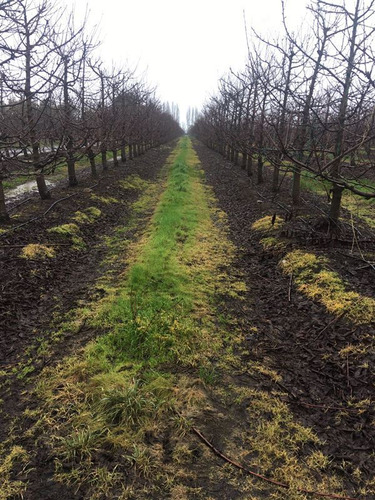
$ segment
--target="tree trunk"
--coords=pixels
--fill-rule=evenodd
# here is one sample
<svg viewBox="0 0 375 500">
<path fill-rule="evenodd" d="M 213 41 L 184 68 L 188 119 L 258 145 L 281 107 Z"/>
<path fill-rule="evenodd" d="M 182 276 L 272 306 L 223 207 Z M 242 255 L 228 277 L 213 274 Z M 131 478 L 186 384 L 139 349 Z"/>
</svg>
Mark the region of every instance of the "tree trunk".
<svg viewBox="0 0 375 500">
<path fill-rule="evenodd" d="M 112 150 L 113 158 L 113 163 L 114 167 L 118 167 L 119 164 L 117 156 L 117 150 L 115 149 Z"/>
<path fill-rule="evenodd" d="M 332 177 L 338 179 L 340 175 L 341 165 L 341 159 L 340 157 L 343 151 L 343 144 L 345 127 L 345 123 L 349 99 L 348 101 L 356 52 L 356 43 L 358 23 L 360 5 L 360 1 L 357 0 L 353 20 L 350 44 L 350 53 L 347 62 L 347 66 L 345 79 L 338 117 L 338 129 L 335 142 L 335 155 L 337 159 L 334 162 L 331 168 L 331 172 Z M 337 227 L 340 214 L 341 201 L 342 197 L 343 189 L 337 182 L 333 182 L 332 193 L 332 199 L 329 214 L 330 229 L 334 231 Z"/>
<path fill-rule="evenodd" d="M 74 157 L 70 156 L 69 156 L 67 160 L 68 172 L 69 185 L 70 187 L 74 187 L 78 185 L 78 181 L 76 175 L 75 166 L 75 162 Z"/>
<path fill-rule="evenodd" d="M 106 149 L 102 149 L 101 151 L 101 155 L 102 165 L 103 170 L 107 170 L 108 169 L 107 158 L 107 153 Z"/>
<path fill-rule="evenodd" d="M 304 150 L 308 136 L 309 117 L 311 109 L 311 105 L 317 80 L 318 77 L 322 59 L 325 52 L 325 46 L 327 42 L 328 30 L 323 32 L 323 36 L 320 42 L 320 46 L 318 50 L 318 58 L 315 63 L 312 77 L 309 86 L 309 91 L 304 106 L 302 118 L 301 130 L 297 139 L 297 147 L 299 150 L 298 160 L 303 163 L 304 161 Z M 293 173 L 292 196 L 292 201 L 293 205 L 299 205 L 300 201 L 301 185 L 300 187 L 301 179 L 301 166 L 296 165 Z"/>
<path fill-rule="evenodd" d="M 121 155 L 121 160 L 124 164 L 125 163 L 127 159 L 126 156 L 125 146 L 123 146 L 125 145 L 121 146 L 121 151 L 120 149 Z"/>
<path fill-rule="evenodd" d="M 95 155 L 91 148 L 89 148 L 87 152 L 87 155 L 89 159 L 90 163 L 91 170 L 91 174 L 93 178 L 97 178 L 98 176 L 97 172 L 95 159 Z"/>
<path fill-rule="evenodd" d="M 4 180 L 0 179 L 0 221 L 3 222 L 7 221 L 9 220 L 9 216 L 6 209 L 5 201 L 5 197 L 3 185 L 3 181 Z"/>
<path fill-rule="evenodd" d="M 235 152 L 233 147 L 231 147 L 230 150 L 230 160 L 233 164 L 234 163 L 235 157 Z"/>
<path fill-rule="evenodd" d="M 36 180 L 38 189 L 41 199 L 45 200 L 51 198 L 51 195 L 48 189 L 47 185 L 45 181 L 45 177 L 43 173 L 37 173 L 36 176 Z"/>
<path fill-rule="evenodd" d="M 247 153 L 243 153 L 242 156 L 242 160 L 241 167 L 244 171 L 246 169 L 247 163 Z"/>
<path fill-rule="evenodd" d="M 339 221 L 341 204 L 342 195 L 344 188 L 334 182 L 332 185 L 332 197 L 329 215 L 330 228 L 333 230 L 337 229 Z"/>
<path fill-rule="evenodd" d="M 258 154 L 257 169 L 257 182 L 258 184 L 262 184 L 264 180 L 263 179 L 263 158 L 261 153 Z"/>
<path fill-rule="evenodd" d="M 75 165 L 75 161 L 73 149 L 73 139 L 70 135 L 68 138 L 67 149 L 67 159 L 68 173 L 69 185 L 70 187 L 74 187 L 78 185 L 78 181 L 76 176 Z"/>
<path fill-rule="evenodd" d="M 300 202 L 301 182 L 301 167 L 296 165 L 294 167 L 293 179 L 292 188 L 292 203 L 297 206 Z"/>
<path fill-rule="evenodd" d="M 247 166 L 247 175 L 250 177 L 252 177 L 253 173 L 253 158 L 251 152 L 248 157 Z"/>
<path fill-rule="evenodd" d="M 278 155 L 278 157 L 274 166 L 273 172 L 272 187 L 272 192 L 277 193 L 279 190 L 279 182 L 281 159 L 281 155 Z"/>
<path fill-rule="evenodd" d="M 283 94 L 283 101 L 281 110 L 280 125 L 279 135 L 282 141 L 286 143 L 287 130 L 286 129 L 286 114 L 287 108 L 288 98 L 290 91 L 290 85 L 293 59 L 295 54 L 291 46 L 288 56 L 284 56 L 288 58 L 288 66 Z M 278 157 L 274 167 L 273 173 L 272 192 L 277 193 L 279 189 L 279 181 L 280 169 L 282 162 L 282 153 Z"/>
<path fill-rule="evenodd" d="M 263 174 L 263 166 L 264 162 L 262 153 L 263 149 L 264 141 L 264 130 L 265 114 L 265 110 L 267 98 L 267 94 L 268 93 L 264 92 L 264 96 L 262 102 L 261 118 L 258 144 L 257 169 L 257 183 L 261 185 L 264 181 Z"/>
</svg>

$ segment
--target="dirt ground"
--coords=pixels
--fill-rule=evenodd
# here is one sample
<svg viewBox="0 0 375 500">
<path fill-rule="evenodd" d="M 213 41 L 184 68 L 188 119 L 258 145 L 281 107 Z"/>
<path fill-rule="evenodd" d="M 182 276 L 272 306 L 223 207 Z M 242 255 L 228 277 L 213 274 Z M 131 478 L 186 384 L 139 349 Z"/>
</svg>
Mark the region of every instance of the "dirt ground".
<svg viewBox="0 0 375 500">
<path fill-rule="evenodd" d="M 267 359 L 267 363 L 282 375 L 282 387 L 289 395 L 288 402 L 297 420 L 312 428 L 325 442 L 325 452 L 338 466 L 343 460 L 350 463 L 353 471 L 358 466 L 370 479 L 375 469 L 375 430 L 373 425 L 375 413 L 372 401 L 374 394 L 374 325 L 354 326 L 343 318 L 336 320 L 320 305 L 298 292 L 293 284 L 290 290 L 290 277 L 284 275 L 278 265 L 281 256 L 271 251 L 265 251 L 259 243 L 260 236 L 252 230 L 252 224 L 262 216 L 277 213 L 284 217 L 288 213 L 279 206 L 287 206 L 287 187 L 277 199 L 278 204 L 271 201 L 271 196 L 266 186 L 252 186 L 245 172 L 233 166 L 218 155 L 199 144 L 194 144 L 206 173 L 207 183 L 213 187 L 220 206 L 228 215 L 231 238 L 239 250 L 236 266 L 247 282 L 249 291 L 247 301 L 251 306 L 246 310 L 234 302 L 232 314 L 241 319 L 245 333 L 249 325 L 255 325 L 259 328 L 255 347 L 252 336 L 247 337 L 248 359 L 255 362 Z M 290 224 L 290 232 L 295 236 L 289 241 L 290 248 L 300 248 L 317 251 L 329 258 L 331 266 L 358 291 L 370 297 L 375 295 L 374 271 L 348 256 L 349 236 L 344 232 L 336 241 L 322 242 L 316 233 L 317 244 L 312 244 L 307 237 L 298 237 L 298 222 Z M 360 359 L 347 361 L 337 354 L 349 341 L 355 345 L 367 337 L 366 355 Z M 321 200 L 305 194 L 306 204 L 299 212 L 311 213 L 314 208 L 317 218 L 325 205 Z M 345 414 L 339 410 L 347 407 L 348 402 L 369 401 L 365 412 L 349 411 Z M 350 485 L 352 479 L 348 475 L 347 480 Z"/>
<path fill-rule="evenodd" d="M 279 268 L 280 254 L 274 251 L 266 251 L 259 242 L 261 236 L 252 229 L 252 224 L 262 216 L 275 214 L 286 216 L 286 191 L 273 201 L 265 185 L 254 187 L 245 173 L 199 143 L 195 144 L 208 185 L 212 186 L 220 208 L 228 215 L 230 238 L 239 251 L 233 271 L 247 283 L 245 302 L 223 297 L 218 307 L 223 313 L 236 317 L 243 332 L 244 351 L 239 354 L 245 367 L 248 362 L 264 362 L 282 376 L 282 382 L 275 382 L 266 377 L 249 380 L 246 373 L 234 376 L 240 386 L 249 383 L 270 392 L 277 386 L 288 395 L 286 400 L 296 420 L 312 428 L 325 443 L 324 451 L 331 459 L 339 474 L 347 474 L 343 479 L 349 491 L 357 491 L 358 485 L 349 472 L 360 468 L 364 479 L 370 478 L 375 470 L 375 449 L 374 408 L 371 403 L 374 393 L 374 324 L 353 326 L 343 317 L 335 320 L 322 306 L 298 292 L 292 280 Z M 60 185 L 53 190 L 53 199 L 42 202 L 36 198 L 16 210 L 17 216 L 9 227 L 1 226 L 7 231 L 36 215 L 44 213 L 55 201 L 74 193 L 73 197 L 59 203 L 44 217 L 15 231 L 0 234 L 0 370 L 14 366 L 29 357 L 34 357 L 33 376 L 45 366 L 57 362 L 99 333 L 81 325 L 74 336 L 68 335 L 56 347 L 54 352 L 45 357 L 34 352 L 35 339 L 47 334 L 54 316 L 61 317 L 81 301 L 95 301 L 91 286 L 105 270 L 99 265 L 105 255 L 104 235 L 110 235 L 113 228 L 129 216 L 129 204 L 137 198 L 137 191 L 122 191 L 117 181 L 130 174 L 136 174 L 145 179 L 154 180 L 172 149 L 171 145 L 152 151 L 101 176 L 98 183 L 83 173 L 79 187 L 73 189 Z M 349 256 L 345 235 L 333 242 L 318 234 L 313 237 L 292 221 L 288 227 L 289 247 L 318 251 L 330 258 L 330 265 L 358 291 L 373 298 L 375 290 L 374 271 Z M 85 496 L 69 488 L 55 483 L 52 478 L 53 464 L 46 450 L 39 450 L 34 471 L 27 477 L 31 484 L 25 495 L 26 500 L 79 499 Z M 57 235 L 47 232 L 48 228 L 70 222 L 73 212 L 82 211 L 94 205 L 102 210 L 102 217 L 80 229 L 86 247 L 76 251 Z M 21 414 L 25 406 L 23 395 L 33 383 L 33 377 L 23 379 L 16 372 L 10 382 L 1 396 L 6 414 L 2 414 L 0 440 L 5 439 L 11 420 Z M 36 262 L 20 256 L 21 247 L 31 243 L 56 244 L 56 258 Z M 211 498 L 220 499 L 245 498 L 228 485 L 225 494 L 220 484 L 209 483 L 197 464 L 197 484 L 204 485 Z M 349 342 L 354 344 L 366 342 L 366 355 L 359 358 L 342 359 L 338 352 Z M 307 194 L 301 214 L 324 209 L 323 202 Z M 121 203 L 106 204 L 97 199 L 93 202 L 93 193 L 98 197 L 116 197 Z M 215 428 L 201 421 L 203 431 L 215 436 Z M 354 402 L 368 400 L 369 404 L 360 411 L 355 410 Z M 215 444 L 219 446 L 224 437 L 222 428 L 218 428 Z M 237 411 L 230 417 L 233 422 L 241 418 L 241 412 Z M 258 332 L 256 338 L 248 333 L 255 325 Z M 367 248 L 372 248 L 371 237 L 366 234 Z M 344 461 L 350 464 L 345 470 L 339 465 Z"/>
<path fill-rule="evenodd" d="M 90 289 L 90 284 L 104 271 L 97 267 L 102 260 L 105 245 L 100 244 L 101 238 L 110 232 L 120 219 L 125 219 L 129 214 L 129 206 L 137 197 L 139 193 L 135 190 L 128 190 L 125 194 L 117 181 L 135 173 L 146 180 L 154 179 L 170 153 L 170 146 L 160 149 L 152 150 L 145 156 L 139 157 L 101 175 L 100 180 L 92 180 L 87 171 L 82 173 L 79 186 L 70 189 L 64 181 L 52 190 L 53 200 L 42 201 L 36 196 L 28 203 L 18 209 L 12 223 L 1 227 L 10 233 L 0 233 L 0 257 L 1 261 L 0 276 L 1 289 L 0 304 L 0 363 L 10 364 L 19 358 L 35 335 L 35 329 L 44 330 L 40 327 L 49 323 L 54 312 L 62 313 L 71 309 Z M 74 213 L 93 206 L 102 210 L 102 215 L 93 223 L 81 226 L 82 238 L 87 248 L 78 251 L 56 234 L 48 233 L 48 228 L 75 221 L 70 220 Z M 43 260 L 42 267 L 40 260 L 24 259 L 20 255 L 22 247 L 31 243 L 56 244 L 56 258 Z M 71 195 L 75 195 L 57 204 L 45 217 L 14 231 L 12 229 L 43 213 L 58 200 Z M 101 197 L 114 197 L 122 203 L 106 204 L 97 199 L 93 201 L 92 194 Z"/>
</svg>

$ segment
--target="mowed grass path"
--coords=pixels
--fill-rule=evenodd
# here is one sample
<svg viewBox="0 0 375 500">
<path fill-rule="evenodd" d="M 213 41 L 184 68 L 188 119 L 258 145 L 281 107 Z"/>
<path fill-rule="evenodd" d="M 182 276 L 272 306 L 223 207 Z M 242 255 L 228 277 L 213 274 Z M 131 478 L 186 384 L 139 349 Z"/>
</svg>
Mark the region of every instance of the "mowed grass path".
<svg viewBox="0 0 375 500">
<path fill-rule="evenodd" d="M 202 283 L 198 276 L 192 276 L 188 264 L 189 255 L 196 241 L 197 230 L 209 220 L 209 213 L 206 200 L 199 181 L 200 174 L 197 168 L 197 159 L 191 147 L 189 139 L 183 138 L 171 161 L 171 165 L 166 186 L 147 232 L 136 248 L 136 254 L 125 283 L 117 299 L 102 316 L 112 329 L 111 334 L 103 338 L 98 347 L 111 356 L 122 360 L 123 356 L 145 361 L 152 365 L 182 357 L 191 349 L 191 322 L 189 317 L 198 294 L 196 279 Z"/>
</svg>

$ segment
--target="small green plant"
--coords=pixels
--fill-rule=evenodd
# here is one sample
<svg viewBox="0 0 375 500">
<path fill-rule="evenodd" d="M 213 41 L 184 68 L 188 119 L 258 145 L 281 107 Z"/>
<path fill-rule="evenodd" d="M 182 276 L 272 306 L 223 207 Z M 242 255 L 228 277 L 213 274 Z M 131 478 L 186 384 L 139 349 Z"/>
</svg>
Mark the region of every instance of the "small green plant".
<svg viewBox="0 0 375 500">
<path fill-rule="evenodd" d="M 153 460 L 148 449 L 144 446 L 134 445 L 131 453 L 125 456 L 131 467 L 133 467 L 138 475 L 148 478 L 152 476 L 156 469 L 156 464 L 153 463 Z"/>
<path fill-rule="evenodd" d="M 95 201 L 102 203 L 106 205 L 119 203 L 119 200 L 113 197 L 107 196 L 106 197 L 97 195 L 93 193 L 91 194 L 91 198 L 94 202 Z"/>
<path fill-rule="evenodd" d="M 60 439 L 60 445 L 61 455 L 66 461 L 79 460 L 92 456 L 99 448 L 103 440 L 104 430 L 93 430 L 89 428 L 76 429 L 70 436 Z"/>
<path fill-rule="evenodd" d="M 219 379 L 219 374 L 215 366 L 209 365 L 201 365 L 199 369 L 199 376 L 202 381 L 205 385 L 209 385 L 211 386 L 216 385 Z"/>
<path fill-rule="evenodd" d="M 107 390 L 98 403 L 101 412 L 109 423 L 118 425 L 121 424 L 129 425 L 134 427 L 140 424 L 142 419 L 150 415 L 157 410 L 157 404 L 151 394 L 144 393 L 142 390 L 142 385 L 140 380 L 135 380 L 132 384 L 122 389 L 116 388 L 111 390 Z"/>
<path fill-rule="evenodd" d="M 113 498 L 112 493 L 114 487 L 122 482 L 123 478 L 123 474 L 122 474 L 116 470 L 117 466 L 112 470 L 110 470 L 106 467 L 96 467 L 92 470 L 91 470 L 88 478 L 88 482 L 91 491 L 90 500 L 101 500 L 104 498 Z"/>
<path fill-rule="evenodd" d="M 71 239 L 72 243 L 72 248 L 76 250 L 83 250 L 87 247 L 83 239 L 79 233 L 80 231 L 78 225 L 74 223 L 68 223 L 62 225 L 53 227 L 48 229 L 47 232 L 57 234 L 65 238 Z"/>
<path fill-rule="evenodd" d="M 284 221 L 283 220 L 280 216 L 274 216 L 266 216 L 254 222 L 252 226 L 252 229 L 256 231 L 263 232 L 267 232 L 279 229 L 281 228 Z"/>
<path fill-rule="evenodd" d="M 30 361 L 19 370 L 19 368 L 17 368 L 17 379 L 22 380 L 28 377 L 28 375 L 29 375 L 35 371 L 35 367 L 33 366 L 31 361 Z"/>
<path fill-rule="evenodd" d="M 276 252 L 278 252 L 286 249 L 287 245 L 287 241 L 285 240 L 280 239 L 279 237 L 270 236 L 268 237 L 263 238 L 259 241 L 265 250 L 272 250 Z"/>
</svg>

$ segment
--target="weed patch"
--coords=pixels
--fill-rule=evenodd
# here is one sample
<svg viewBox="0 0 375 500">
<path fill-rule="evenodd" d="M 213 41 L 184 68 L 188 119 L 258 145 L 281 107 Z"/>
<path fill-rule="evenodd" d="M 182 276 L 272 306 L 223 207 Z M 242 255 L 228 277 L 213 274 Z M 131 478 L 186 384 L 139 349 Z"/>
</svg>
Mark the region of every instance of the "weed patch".
<svg viewBox="0 0 375 500">
<path fill-rule="evenodd" d="M 20 257 L 27 259 L 37 259 L 54 258 L 56 254 L 54 248 L 52 247 L 40 244 L 30 244 L 23 247 Z"/>
<path fill-rule="evenodd" d="M 102 203 L 106 205 L 115 204 L 119 203 L 119 200 L 113 197 L 107 196 L 106 197 L 97 195 L 94 193 L 92 193 L 91 196 L 90 196 L 93 201 L 96 201 Z"/>
<path fill-rule="evenodd" d="M 48 229 L 47 232 L 57 234 L 63 237 L 69 238 L 74 236 L 78 234 L 79 230 L 79 228 L 77 224 L 72 223 L 68 223 L 59 226 L 55 226 Z"/>
<path fill-rule="evenodd" d="M 137 175 L 130 175 L 126 177 L 126 179 L 119 182 L 120 186 L 125 190 L 144 190 L 149 185 L 149 181 L 143 179 Z"/>
<path fill-rule="evenodd" d="M 77 210 L 72 218 L 72 220 L 73 220 L 78 224 L 90 224 L 96 221 L 101 215 L 101 210 L 96 207 L 88 207 L 84 212 L 78 211 Z"/>
<path fill-rule="evenodd" d="M 327 259 L 300 250 L 296 250 L 287 254 L 281 262 L 281 266 L 284 272 L 289 274 L 293 273 L 294 280 L 300 290 L 314 300 L 321 302 L 327 309 L 331 313 L 335 315 L 345 314 L 345 316 L 356 324 L 365 324 L 373 321 L 375 314 L 375 299 L 363 296 L 354 291 L 348 290 L 348 284 L 345 283 L 336 272 L 327 269 Z"/>
</svg>

